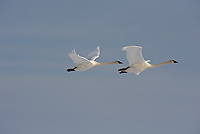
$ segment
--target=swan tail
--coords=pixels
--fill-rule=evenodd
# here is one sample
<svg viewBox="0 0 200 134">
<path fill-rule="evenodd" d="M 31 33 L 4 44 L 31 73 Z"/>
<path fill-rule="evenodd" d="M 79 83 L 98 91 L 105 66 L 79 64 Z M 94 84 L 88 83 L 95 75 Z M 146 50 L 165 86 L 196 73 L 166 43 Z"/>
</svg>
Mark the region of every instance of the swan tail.
<svg viewBox="0 0 200 134">
<path fill-rule="evenodd" d="M 137 75 L 141 74 L 139 73 L 141 72 L 137 73 L 134 73 Z"/>
</svg>

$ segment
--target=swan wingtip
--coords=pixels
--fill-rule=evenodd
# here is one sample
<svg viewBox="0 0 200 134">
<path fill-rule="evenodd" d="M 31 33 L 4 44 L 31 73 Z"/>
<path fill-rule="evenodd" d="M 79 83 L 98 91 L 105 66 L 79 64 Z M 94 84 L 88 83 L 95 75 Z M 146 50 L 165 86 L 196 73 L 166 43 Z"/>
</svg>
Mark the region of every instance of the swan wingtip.
<svg viewBox="0 0 200 134">
<path fill-rule="evenodd" d="M 143 48 L 140 46 L 125 46 L 127 47 L 123 47 L 122 50 L 125 51 L 127 50 L 125 49 L 131 48 L 135 48 L 133 47 L 141 49 Z"/>
<path fill-rule="evenodd" d="M 96 49 L 98 52 L 100 48 L 98 45 Z"/>
</svg>

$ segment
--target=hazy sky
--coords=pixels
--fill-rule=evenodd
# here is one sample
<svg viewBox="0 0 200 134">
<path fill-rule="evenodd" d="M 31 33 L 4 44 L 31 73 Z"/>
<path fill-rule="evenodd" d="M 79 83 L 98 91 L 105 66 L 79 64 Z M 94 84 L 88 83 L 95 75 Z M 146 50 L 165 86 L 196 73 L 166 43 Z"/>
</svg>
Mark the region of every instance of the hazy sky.
<svg viewBox="0 0 200 134">
<path fill-rule="evenodd" d="M 98 0 L 36 0 L 32 1 L 22 0 L 1 0 L 0 5 L 0 118 L 0 133 L 3 134 L 200 134 L 200 74 L 199 69 L 200 65 L 199 61 L 200 39 L 200 2 L 197 0 L 170 0 L 166 1 L 154 0 Z M 128 65 L 125 52 L 120 50 L 126 45 L 137 45 L 143 47 L 143 55 L 146 60 L 151 59 L 151 64 L 155 64 L 167 61 L 171 59 L 175 59 L 180 62 L 177 64 L 170 64 L 142 72 L 139 76 L 132 74 L 124 74 L 120 75 L 117 70 Z M 67 73 L 66 69 L 75 65 L 67 54 L 73 49 L 76 49 L 77 53 L 84 56 L 96 49 L 100 45 L 101 54 L 97 61 L 100 62 L 108 62 L 118 60 L 122 61 L 124 65 L 115 65 L 96 67 L 84 72 L 75 72 Z"/>
</svg>

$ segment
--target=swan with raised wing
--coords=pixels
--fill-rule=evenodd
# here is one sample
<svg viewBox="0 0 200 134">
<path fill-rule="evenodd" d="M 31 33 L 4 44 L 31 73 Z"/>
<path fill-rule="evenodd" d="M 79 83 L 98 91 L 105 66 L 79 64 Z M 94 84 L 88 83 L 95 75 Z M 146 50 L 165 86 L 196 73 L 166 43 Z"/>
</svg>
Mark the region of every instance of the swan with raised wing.
<svg viewBox="0 0 200 134">
<path fill-rule="evenodd" d="M 137 75 L 141 74 L 139 73 L 147 69 L 151 69 L 165 64 L 174 63 L 178 63 L 177 61 L 173 60 L 169 60 L 169 61 L 154 65 L 150 64 L 150 60 L 145 61 L 142 55 L 142 47 L 138 46 L 126 46 L 128 47 L 123 47 L 122 50 L 126 51 L 127 59 L 129 63 L 129 66 L 125 68 L 122 68 L 118 70 L 120 74 L 123 73 L 135 73 Z"/>
<path fill-rule="evenodd" d="M 94 52 L 93 50 L 86 58 L 81 56 L 77 55 L 75 49 L 70 52 L 72 53 L 69 53 L 69 56 L 76 65 L 75 67 L 69 68 L 67 70 L 68 72 L 73 71 L 85 71 L 95 66 L 99 66 L 113 64 L 122 64 L 122 62 L 118 61 L 111 62 L 101 63 L 95 61 L 95 59 L 99 57 L 100 54 L 100 50 L 99 45 Z"/>
</svg>

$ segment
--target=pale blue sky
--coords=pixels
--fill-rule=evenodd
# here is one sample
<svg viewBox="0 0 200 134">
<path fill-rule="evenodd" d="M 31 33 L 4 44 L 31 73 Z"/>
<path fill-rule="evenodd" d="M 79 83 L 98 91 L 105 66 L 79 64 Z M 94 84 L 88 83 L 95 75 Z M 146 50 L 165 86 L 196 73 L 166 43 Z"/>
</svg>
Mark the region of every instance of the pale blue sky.
<svg viewBox="0 0 200 134">
<path fill-rule="evenodd" d="M 170 0 L 166 1 L 154 0 L 150 1 L 146 0 L 125 0 L 121 1 L 105 0 L 98 1 L 94 0 L 87 0 L 83 1 L 79 0 L 36 0 L 32 1 L 22 0 L 2 0 L 0 3 L 0 56 L 0 134 L 101 134 L 200 134 L 200 108 L 199 104 L 200 100 L 199 63 L 200 35 L 200 2 L 197 0 Z M 128 45 L 137 45 L 143 47 L 143 55 L 146 60 L 150 59 L 152 64 L 155 64 L 173 59 L 176 59 L 180 63 L 162 66 L 151 70 L 147 70 L 143 72 L 138 76 L 134 74 L 126 74 L 120 75 L 117 70 L 128 65 L 125 53 L 121 48 Z M 76 49 L 77 53 L 83 56 L 94 50 L 98 46 L 100 46 L 101 54 L 97 61 L 104 62 L 119 60 L 123 62 L 123 65 L 115 65 L 96 67 L 84 72 L 77 72 L 67 73 L 66 69 L 75 65 L 67 55 L 72 49 Z"/>
</svg>

